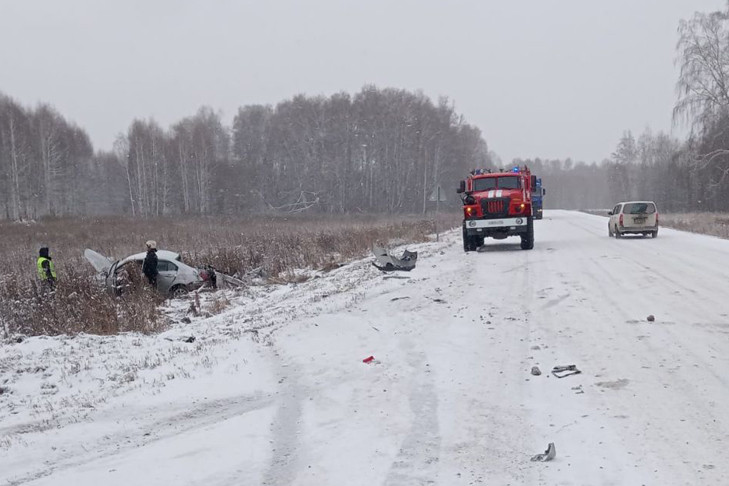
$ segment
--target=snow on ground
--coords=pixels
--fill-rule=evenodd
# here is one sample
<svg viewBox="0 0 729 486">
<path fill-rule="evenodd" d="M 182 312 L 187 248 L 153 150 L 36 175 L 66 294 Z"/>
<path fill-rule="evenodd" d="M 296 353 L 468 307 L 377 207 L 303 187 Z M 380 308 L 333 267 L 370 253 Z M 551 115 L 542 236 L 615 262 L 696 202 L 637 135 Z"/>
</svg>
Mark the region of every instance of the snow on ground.
<svg viewBox="0 0 729 486">
<path fill-rule="evenodd" d="M 729 484 L 729 469 L 722 459 L 728 428 L 729 301 L 725 297 L 729 241 L 663 229 L 657 239 L 608 239 L 606 217 L 552 210 L 536 223 L 535 250 L 521 251 L 517 239 L 489 240 L 479 253 L 463 253 L 458 232 L 448 233 L 441 241 L 408 247 L 421 253 L 415 271 L 386 277 L 370 265 L 371 258 L 356 262 L 302 284 L 251 288 L 243 294 L 225 294 L 231 305 L 212 317 L 198 317 L 155 336 L 36 338 L 0 346 L 0 484 L 57 485 L 229 485 L 612 484 Z M 554 365 L 575 364 L 583 373 L 560 379 L 548 373 Z M 558 454 L 553 462 L 530 462 L 530 457 L 545 450 L 554 441 Z M 184 303 L 168 311 L 179 321 Z M 221 307 L 208 297 L 202 309 Z M 528 373 L 534 365 L 543 371 L 539 377 Z"/>
</svg>

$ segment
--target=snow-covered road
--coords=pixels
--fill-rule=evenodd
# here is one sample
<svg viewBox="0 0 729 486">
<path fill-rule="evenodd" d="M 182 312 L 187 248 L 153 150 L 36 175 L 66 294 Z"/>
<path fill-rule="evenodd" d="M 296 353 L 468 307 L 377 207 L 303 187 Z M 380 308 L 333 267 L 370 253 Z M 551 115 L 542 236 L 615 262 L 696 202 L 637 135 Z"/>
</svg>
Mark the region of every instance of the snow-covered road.
<svg viewBox="0 0 729 486">
<path fill-rule="evenodd" d="M 197 347 L 157 337 L 34 339 L 0 348 L 1 381 L 6 390 L 0 400 L 0 484 L 57 485 L 456 485 L 486 484 L 603 485 L 729 485 L 729 466 L 723 460 L 729 425 L 729 241 L 663 229 L 658 238 L 608 239 L 606 218 L 573 212 L 551 211 L 536 226 L 534 251 L 521 251 L 518 239 L 490 240 L 479 253 L 463 253 L 459 234 L 449 232 L 440 242 L 412 246 L 421 253 L 416 270 L 388 279 L 362 260 L 309 282 L 240 296 L 225 313 L 193 322 L 182 331 L 198 335 Z M 549 373 L 553 366 L 575 364 L 583 373 L 559 379 Z M 553 462 L 531 462 L 529 457 L 542 451 L 553 441 L 558 454 Z M 140 355 L 132 378 L 122 373 L 134 353 Z M 71 358 L 82 361 L 75 373 L 67 372 Z M 111 371 L 105 352 L 122 364 Z M 529 374 L 534 365 L 542 370 L 540 377 Z M 26 398 L 46 392 L 47 400 Z M 367 365 L 361 361 L 372 354 L 376 360 Z M 27 368 L 37 360 L 41 371 Z"/>
</svg>

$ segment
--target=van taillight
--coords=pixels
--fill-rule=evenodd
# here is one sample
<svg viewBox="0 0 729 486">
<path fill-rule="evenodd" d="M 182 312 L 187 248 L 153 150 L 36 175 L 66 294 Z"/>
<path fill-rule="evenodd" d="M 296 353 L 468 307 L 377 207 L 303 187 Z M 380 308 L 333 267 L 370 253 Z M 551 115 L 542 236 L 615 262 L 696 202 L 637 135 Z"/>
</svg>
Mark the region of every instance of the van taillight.
<svg viewBox="0 0 729 486">
<path fill-rule="evenodd" d="M 620 214 L 619 219 L 619 225 L 622 226 L 624 225 L 623 220 L 623 214 Z"/>
<path fill-rule="evenodd" d="M 656 213 L 656 225 L 658 225 L 659 217 L 659 215 L 657 211 Z"/>
</svg>

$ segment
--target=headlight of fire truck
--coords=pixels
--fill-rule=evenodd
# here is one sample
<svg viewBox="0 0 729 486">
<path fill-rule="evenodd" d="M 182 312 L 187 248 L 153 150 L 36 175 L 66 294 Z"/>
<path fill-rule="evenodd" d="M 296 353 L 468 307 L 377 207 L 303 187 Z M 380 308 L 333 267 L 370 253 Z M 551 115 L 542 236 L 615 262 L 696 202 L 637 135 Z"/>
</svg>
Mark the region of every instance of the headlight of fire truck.
<svg viewBox="0 0 729 486">
<path fill-rule="evenodd" d="M 526 205 L 525 203 L 521 203 L 517 202 L 516 204 L 512 205 L 511 210 L 511 214 L 521 214 L 525 211 Z"/>
</svg>

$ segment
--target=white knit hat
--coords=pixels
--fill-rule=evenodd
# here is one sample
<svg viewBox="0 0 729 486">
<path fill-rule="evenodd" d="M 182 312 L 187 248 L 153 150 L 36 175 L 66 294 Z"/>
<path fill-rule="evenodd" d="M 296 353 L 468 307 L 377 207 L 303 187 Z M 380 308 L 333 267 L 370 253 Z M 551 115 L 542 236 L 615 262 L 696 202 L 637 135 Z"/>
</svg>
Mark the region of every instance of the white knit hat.
<svg viewBox="0 0 729 486">
<path fill-rule="evenodd" d="M 157 244 L 156 241 L 152 240 L 148 240 L 146 243 L 146 246 L 151 249 L 156 249 Z"/>
</svg>

